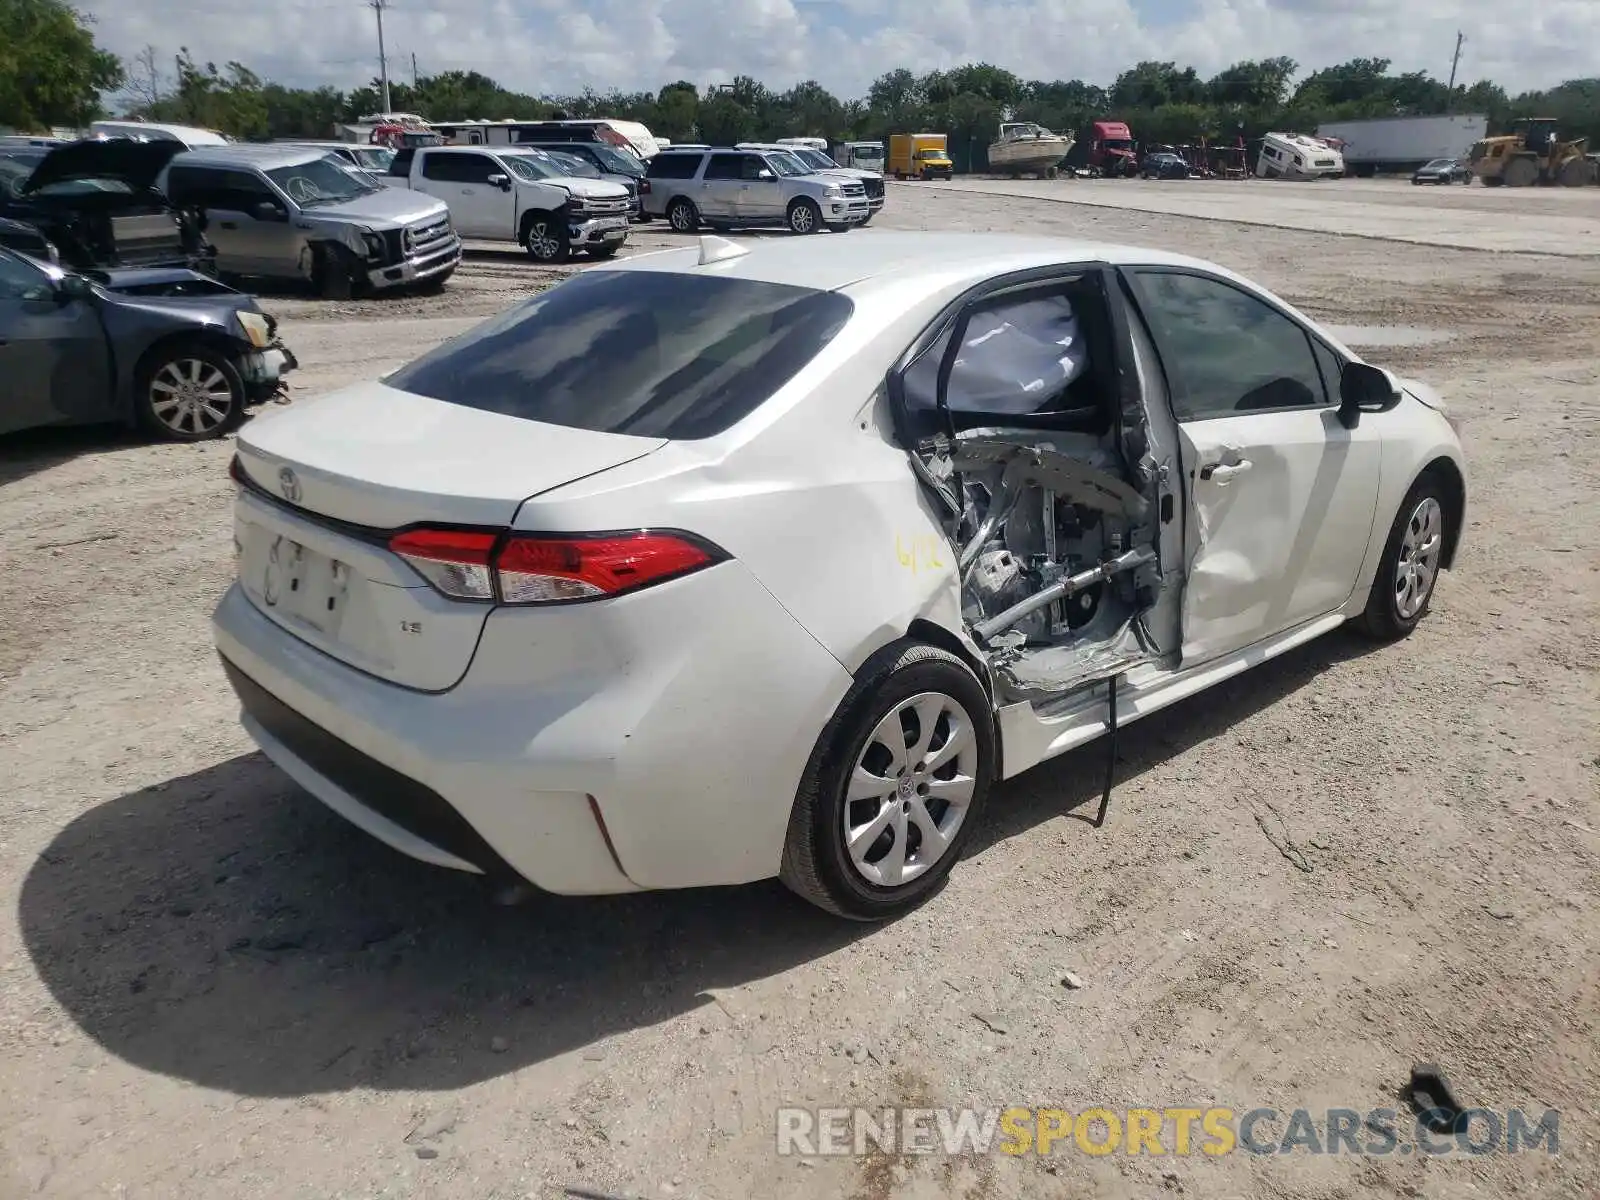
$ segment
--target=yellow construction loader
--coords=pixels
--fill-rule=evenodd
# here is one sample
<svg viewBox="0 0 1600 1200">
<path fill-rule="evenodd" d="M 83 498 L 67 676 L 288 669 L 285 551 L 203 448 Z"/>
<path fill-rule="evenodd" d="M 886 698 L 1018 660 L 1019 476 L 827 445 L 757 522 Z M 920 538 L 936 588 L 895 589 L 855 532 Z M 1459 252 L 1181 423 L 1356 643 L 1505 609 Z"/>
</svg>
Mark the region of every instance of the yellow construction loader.
<svg viewBox="0 0 1600 1200">
<path fill-rule="evenodd" d="M 1485 186 L 1532 186 L 1537 184 L 1579 186 L 1595 182 L 1596 164 L 1586 156 L 1587 138 L 1561 142 L 1554 118 L 1525 118 L 1514 122 L 1512 134 L 1486 138 L 1475 144 L 1468 155 L 1472 170 Z"/>
</svg>

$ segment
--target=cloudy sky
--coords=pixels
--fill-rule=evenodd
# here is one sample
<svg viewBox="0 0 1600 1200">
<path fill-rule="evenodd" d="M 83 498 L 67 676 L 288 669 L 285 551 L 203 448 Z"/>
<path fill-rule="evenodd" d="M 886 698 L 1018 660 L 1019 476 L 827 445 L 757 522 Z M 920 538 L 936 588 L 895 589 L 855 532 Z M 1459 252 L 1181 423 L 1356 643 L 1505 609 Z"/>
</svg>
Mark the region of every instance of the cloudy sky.
<svg viewBox="0 0 1600 1200">
<path fill-rule="evenodd" d="M 862 95 L 872 78 L 898 65 L 922 70 L 984 59 L 1031 78 L 1081 78 L 1102 84 L 1139 59 L 1176 60 L 1209 75 L 1239 59 L 1287 54 L 1308 70 L 1360 56 L 1388 56 L 1399 70 L 1425 70 L 1445 78 L 1458 28 L 1467 35 L 1459 80 L 1491 78 L 1516 92 L 1596 72 L 1592 49 L 1600 42 L 1600 0 L 1545 0 L 1524 6 L 1500 0 L 928 0 L 461 0 L 386 0 L 385 28 L 393 78 L 408 78 L 414 53 L 421 73 L 473 68 L 530 94 L 559 94 L 592 88 L 650 89 L 682 77 L 703 85 L 744 73 L 777 88 L 811 77 L 843 96 Z M 270 79 L 289 84 L 359 85 L 376 74 L 375 14 L 366 0 L 274 0 L 244 5 L 218 0 L 78 0 L 95 19 L 100 44 L 128 58 L 154 44 L 166 64 L 182 44 L 200 60 L 240 60 Z"/>
</svg>

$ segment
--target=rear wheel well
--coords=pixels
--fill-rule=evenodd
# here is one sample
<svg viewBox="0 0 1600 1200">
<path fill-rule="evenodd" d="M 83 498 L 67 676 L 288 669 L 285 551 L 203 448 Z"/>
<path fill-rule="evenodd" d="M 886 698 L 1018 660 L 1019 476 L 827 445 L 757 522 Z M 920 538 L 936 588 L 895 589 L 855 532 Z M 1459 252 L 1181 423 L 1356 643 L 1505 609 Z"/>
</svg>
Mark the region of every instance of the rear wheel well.
<svg viewBox="0 0 1600 1200">
<path fill-rule="evenodd" d="M 1447 569 L 1453 568 L 1457 546 L 1461 537 L 1465 510 L 1465 485 L 1460 470 L 1450 458 L 1440 457 L 1429 463 L 1418 475 L 1418 480 L 1431 477 L 1437 480 L 1443 493 L 1442 498 L 1446 508 L 1446 540 L 1442 551 L 1440 565 Z"/>
<path fill-rule="evenodd" d="M 991 699 L 993 695 L 987 665 L 975 657 L 969 648 L 950 630 L 929 620 L 918 618 L 912 621 L 907 629 L 906 638 L 924 642 L 951 653 L 970 667 Z"/>
</svg>

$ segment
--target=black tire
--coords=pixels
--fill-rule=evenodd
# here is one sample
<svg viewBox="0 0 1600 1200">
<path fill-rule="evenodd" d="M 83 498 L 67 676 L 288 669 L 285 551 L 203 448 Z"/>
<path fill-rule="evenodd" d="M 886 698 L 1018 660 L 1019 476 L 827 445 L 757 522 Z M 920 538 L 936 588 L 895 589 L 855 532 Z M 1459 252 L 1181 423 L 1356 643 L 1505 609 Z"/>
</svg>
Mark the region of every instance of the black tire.
<svg viewBox="0 0 1600 1200">
<path fill-rule="evenodd" d="M 694 203 L 685 197 L 677 197 L 669 204 L 666 211 L 666 218 L 669 225 L 675 232 L 686 233 L 693 233 L 698 230 L 700 223 L 700 216 Z"/>
<path fill-rule="evenodd" d="M 246 400 L 245 385 L 237 368 L 228 356 L 203 343 L 175 342 L 156 350 L 140 367 L 136 382 L 136 415 L 141 428 L 153 436 L 171 442 L 196 442 L 214 439 L 237 428 L 245 416 Z M 186 394 L 186 382 L 195 388 Z"/>
<path fill-rule="evenodd" d="M 805 235 L 819 233 L 824 226 L 820 208 L 815 201 L 805 197 L 801 197 L 792 202 L 789 207 L 786 218 L 788 227 L 794 234 Z"/>
<path fill-rule="evenodd" d="M 1529 187 L 1539 183 L 1540 171 L 1536 162 L 1529 158 L 1514 158 L 1505 164 L 1502 174 L 1503 181 L 1507 187 Z"/>
<path fill-rule="evenodd" d="M 318 255 L 316 267 L 316 280 L 317 290 L 321 298 L 331 301 L 347 301 L 353 298 L 355 289 L 354 270 L 349 254 L 337 246 L 324 246 Z"/>
<path fill-rule="evenodd" d="M 876 215 L 876 213 L 869 213 L 869 215 L 860 222 L 859 225 L 864 228 L 869 225 Z"/>
<path fill-rule="evenodd" d="M 1420 477 L 1408 492 L 1395 517 L 1363 612 L 1356 620 L 1357 626 L 1370 637 L 1384 641 L 1394 641 L 1409 635 L 1429 611 L 1440 571 L 1444 546 L 1449 543 L 1451 515 L 1444 488 L 1436 475 L 1429 471 Z M 1414 539 L 1413 523 L 1419 511 L 1430 499 L 1437 508 L 1439 519 L 1436 544 L 1431 553 L 1431 570 L 1420 606 L 1408 608 L 1401 604 L 1400 573 L 1402 555 L 1407 553 L 1408 533 Z"/>
<path fill-rule="evenodd" d="M 617 244 L 611 244 L 591 248 L 588 253 L 591 259 L 598 260 L 610 259 L 616 255 L 621 247 Z"/>
<path fill-rule="evenodd" d="M 523 232 L 523 245 L 529 256 L 539 263 L 549 265 L 565 263 L 570 259 L 571 251 L 569 236 L 565 221 L 556 214 L 536 212 L 525 218 Z"/>
<path fill-rule="evenodd" d="M 831 223 L 827 225 L 829 231 L 835 233 L 848 233 L 854 226 L 850 223 L 845 223 Z"/>
<path fill-rule="evenodd" d="M 839 916 L 859 921 L 878 921 L 900 915 L 924 901 L 944 883 L 981 818 L 996 763 L 996 740 L 989 698 L 970 667 L 955 655 L 926 644 L 904 640 L 887 648 L 869 660 L 817 742 L 800 785 L 790 819 L 780 873 L 782 882 L 803 899 Z M 857 764 L 872 744 L 875 728 L 902 703 L 927 692 L 955 701 L 968 716 L 974 741 L 973 785 L 966 811 L 943 853 L 910 881 L 893 887 L 871 882 L 852 862 L 845 841 L 846 793 Z M 896 796 L 916 796 L 910 776 L 880 804 L 892 809 Z M 914 818 L 903 817 L 904 832 L 883 828 L 874 846 L 887 834 L 891 842 L 912 832 Z"/>
</svg>

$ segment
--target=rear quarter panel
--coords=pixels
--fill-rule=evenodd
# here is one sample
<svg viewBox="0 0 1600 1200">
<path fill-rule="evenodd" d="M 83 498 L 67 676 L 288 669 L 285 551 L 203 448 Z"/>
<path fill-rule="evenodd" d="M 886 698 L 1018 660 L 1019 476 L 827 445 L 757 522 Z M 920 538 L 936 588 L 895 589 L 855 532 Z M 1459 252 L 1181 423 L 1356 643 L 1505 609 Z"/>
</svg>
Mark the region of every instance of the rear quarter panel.
<svg viewBox="0 0 1600 1200">
<path fill-rule="evenodd" d="M 754 415 L 719 438 L 670 444 L 658 453 L 526 502 L 515 523 L 526 529 L 616 529 L 650 525 L 681 528 L 709 538 L 740 560 L 787 611 L 848 670 L 854 672 L 878 648 L 904 635 L 914 619 L 930 620 L 964 641 L 954 556 L 931 500 L 913 475 L 906 452 L 895 443 L 883 383 L 887 372 L 948 297 L 924 279 L 901 290 L 883 289 L 858 305 L 856 317 L 810 366 Z"/>
</svg>

